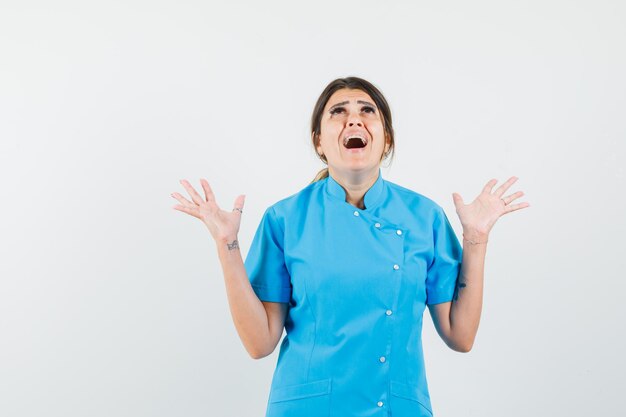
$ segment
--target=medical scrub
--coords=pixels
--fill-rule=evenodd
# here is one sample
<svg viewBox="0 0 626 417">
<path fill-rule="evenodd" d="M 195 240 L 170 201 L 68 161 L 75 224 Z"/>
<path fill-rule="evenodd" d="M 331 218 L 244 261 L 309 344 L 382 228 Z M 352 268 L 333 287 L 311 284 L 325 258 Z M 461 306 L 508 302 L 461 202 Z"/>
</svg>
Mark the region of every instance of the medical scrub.
<svg viewBox="0 0 626 417">
<path fill-rule="evenodd" d="M 286 335 L 282 340 L 267 405 L 266 417 L 408 417 L 433 416 L 423 358 L 421 335 L 424 306 L 453 300 L 462 257 L 462 248 L 442 208 L 427 197 L 383 179 L 380 169 L 377 180 L 364 196 L 364 210 L 347 203 L 344 188 L 331 176 L 310 184 L 297 193 L 274 204 L 266 209 L 244 262 L 252 288 L 261 301 L 289 303 L 285 324 Z"/>
</svg>

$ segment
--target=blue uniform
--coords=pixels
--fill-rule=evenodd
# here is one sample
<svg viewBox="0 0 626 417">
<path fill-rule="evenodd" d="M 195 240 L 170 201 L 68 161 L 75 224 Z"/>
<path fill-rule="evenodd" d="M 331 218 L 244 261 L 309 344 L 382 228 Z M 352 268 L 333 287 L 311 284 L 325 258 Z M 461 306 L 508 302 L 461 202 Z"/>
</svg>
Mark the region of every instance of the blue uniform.
<svg viewBox="0 0 626 417">
<path fill-rule="evenodd" d="M 442 208 L 427 197 L 383 179 L 380 168 L 378 178 L 364 196 L 364 210 L 347 203 L 344 188 L 330 176 L 307 186 L 297 193 L 274 204 L 266 210 L 255 234 L 244 264 L 254 291 L 261 301 L 290 303 L 285 323 L 286 335 L 282 341 L 267 405 L 266 417 L 408 417 L 433 416 L 425 371 L 421 338 L 423 313 L 426 305 L 452 301 L 462 258 L 462 248 Z"/>
</svg>

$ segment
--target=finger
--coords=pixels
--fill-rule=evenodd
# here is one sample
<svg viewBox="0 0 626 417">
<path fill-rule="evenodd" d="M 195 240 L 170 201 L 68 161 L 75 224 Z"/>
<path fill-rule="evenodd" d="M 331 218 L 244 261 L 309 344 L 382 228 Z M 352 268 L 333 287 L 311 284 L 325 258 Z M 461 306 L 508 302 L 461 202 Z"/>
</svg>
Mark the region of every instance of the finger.
<svg viewBox="0 0 626 417">
<path fill-rule="evenodd" d="M 519 191 L 515 193 L 501 199 L 506 203 L 504 204 L 508 204 L 518 198 L 524 195 L 525 194 L 521 191 Z"/>
<path fill-rule="evenodd" d="M 200 181 L 205 193 L 206 198 L 206 202 L 211 201 L 215 202 L 215 197 L 209 184 L 207 180 L 203 178 Z"/>
<path fill-rule="evenodd" d="M 200 216 L 197 209 L 196 208 L 192 208 L 186 207 L 182 205 L 176 205 L 171 208 L 189 214 L 195 217 L 200 219 Z"/>
<path fill-rule="evenodd" d="M 233 211 L 238 212 L 236 213 L 242 214 L 242 212 L 245 200 L 245 195 L 239 195 L 236 199 L 233 206 Z"/>
<path fill-rule="evenodd" d="M 171 194 L 171 196 L 180 202 L 183 206 L 189 207 L 191 207 L 189 208 L 197 206 L 191 202 L 183 197 L 182 195 L 176 192 L 175 192 Z"/>
<path fill-rule="evenodd" d="M 456 193 L 452 193 L 453 201 L 457 209 L 463 206 L 464 204 L 464 202 L 460 194 Z"/>
<path fill-rule="evenodd" d="M 521 203 L 515 204 L 514 204 L 506 206 L 506 209 L 504 213 L 502 214 L 507 214 L 513 211 L 519 210 L 520 209 L 525 208 L 530 206 L 530 204 L 526 202 Z"/>
<path fill-rule="evenodd" d="M 186 180 L 180 180 L 180 182 L 184 187 L 190 195 L 193 201 L 198 205 L 202 203 L 203 201 L 202 197 L 198 194 L 191 184 Z"/>
<path fill-rule="evenodd" d="M 491 179 L 491 180 L 487 182 L 482 191 L 483 193 L 487 193 L 491 194 L 493 187 L 497 182 L 497 179 Z"/>
<path fill-rule="evenodd" d="M 502 201 L 504 201 L 504 204 L 508 204 L 524 195 L 524 192 L 522 191 L 518 191 L 518 192 L 511 194 L 505 197 L 502 197 Z"/>
<path fill-rule="evenodd" d="M 514 176 L 511 176 L 506 182 L 496 189 L 495 193 L 494 194 L 499 197 L 501 197 L 504 193 L 518 178 Z"/>
</svg>

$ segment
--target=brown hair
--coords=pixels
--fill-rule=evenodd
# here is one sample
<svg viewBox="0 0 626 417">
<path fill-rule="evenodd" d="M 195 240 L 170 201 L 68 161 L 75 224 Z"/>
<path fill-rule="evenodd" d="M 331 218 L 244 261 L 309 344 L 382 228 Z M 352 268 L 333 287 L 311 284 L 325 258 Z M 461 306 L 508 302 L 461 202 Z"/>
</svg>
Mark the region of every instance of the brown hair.
<svg viewBox="0 0 626 417">
<path fill-rule="evenodd" d="M 319 144 L 319 137 L 321 129 L 321 121 L 324 109 L 329 99 L 336 91 L 344 88 L 351 89 L 357 89 L 366 93 L 373 99 L 381 114 L 386 137 L 389 143 L 389 147 L 388 151 L 381 160 L 388 157 L 391 153 L 391 160 L 395 153 L 394 130 L 393 132 L 391 110 L 385 98 L 378 88 L 368 81 L 358 77 L 347 77 L 345 78 L 338 78 L 330 82 L 323 91 L 319 97 L 315 105 L 311 120 L 312 145 L 316 151 Z M 312 182 L 328 177 L 328 168 L 326 167 L 318 172 Z M 324 155 L 317 155 L 326 165 L 328 163 Z"/>
</svg>

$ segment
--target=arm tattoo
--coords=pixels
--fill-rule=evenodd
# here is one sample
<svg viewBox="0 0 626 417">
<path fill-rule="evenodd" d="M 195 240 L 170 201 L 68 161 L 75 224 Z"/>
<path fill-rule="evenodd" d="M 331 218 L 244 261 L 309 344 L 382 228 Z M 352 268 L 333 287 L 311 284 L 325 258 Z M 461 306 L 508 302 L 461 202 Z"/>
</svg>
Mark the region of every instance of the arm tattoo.
<svg viewBox="0 0 626 417">
<path fill-rule="evenodd" d="M 466 285 L 465 281 L 461 281 L 459 276 L 459 280 L 457 282 L 454 293 L 453 298 L 454 301 L 458 300 L 460 288 L 461 289 L 467 286 Z"/>
<path fill-rule="evenodd" d="M 239 248 L 238 241 L 236 238 L 232 243 L 227 243 L 228 250 L 231 250 Z"/>
</svg>

